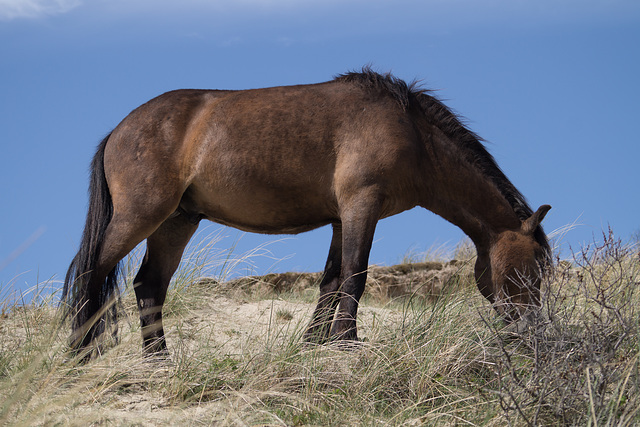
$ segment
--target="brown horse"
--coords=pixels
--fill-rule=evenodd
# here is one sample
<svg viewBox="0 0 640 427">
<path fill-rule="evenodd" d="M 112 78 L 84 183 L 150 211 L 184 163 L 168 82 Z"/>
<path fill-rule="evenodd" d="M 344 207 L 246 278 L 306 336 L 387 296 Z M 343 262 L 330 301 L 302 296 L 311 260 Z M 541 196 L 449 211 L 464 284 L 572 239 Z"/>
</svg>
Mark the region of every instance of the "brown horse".
<svg viewBox="0 0 640 427">
<path fill-rule="evenodd" d="M 161 311 L 169 283 L 186 246 L 202 218 L 256 233 L 301 233 L 331 223 L 333 233 L 317 305 L 305 338 L 316 343 L 332 339 L 357 340 L 356 317 L 359 300 L 364 290 L 371 246 L 377 221 L 421 205 L 461 228 L 478 248 L 475 274 L 480 291 L 507 321 L 517 320 L 531 307 L 539 306 L 540 277 L 549 256 L 549 245 L 540 224 L 550 206 L 544 205 L 534 212 L 487 152 L 477 136 L 460 123 L 459 118 L 428 92 L 389 75 L 380 75 L 366 68 L 362 72 L 344 74 L 326 83 L 241 91 L 181 90 L 165 93 L 134 110 L 100 144 L 92 164 L 89 210 L 80 248 L 66 275 L 62 300 L 72 318 L 72 347 L 82 350 L 103 332 L 107 321 L 115 312 L 113 301 L 119 290 L 116 281 L 118 263 L 139 243 L 147 238 L 147 250 L 134 282 L 145 353 L 166 353 Z"/>
</svg>

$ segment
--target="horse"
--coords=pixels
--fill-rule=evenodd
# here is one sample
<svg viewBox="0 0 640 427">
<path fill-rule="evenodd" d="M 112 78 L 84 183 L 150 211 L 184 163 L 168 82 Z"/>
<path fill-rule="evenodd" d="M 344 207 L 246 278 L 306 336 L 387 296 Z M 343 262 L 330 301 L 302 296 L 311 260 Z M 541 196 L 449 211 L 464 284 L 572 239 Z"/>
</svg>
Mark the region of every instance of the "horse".
<svg viewBox="0 0 640 427">
<path fill-rule="evenodd" d="M 390 74 L 380 74 L 366 67 L 360 71 L 349 72 L 322 83 L 235 91 L 186 89 L 167 92 L 134 109 L 99 145 L 91 164 L 88 213 L 79 249 L 66 273 L 61 300 L 66 315 L 71 317 L 70 347 L 78 351 L 89 349 L 117 316 L 118 263 L 146 238 L 146 251 L 133 285 L 139 312 L 144 355 L 167 354 L 161 311 L 171 278 L 178 266 L 185 247 L 203 218 L 248 232 L 275 234 L 296 234 L 330 224 L 333 232 L 316 307 L 303 339 L 313 343 L 358 341 L 356 319 L 359 300 L 364 291 L 370 251 L 377 221 L 420 205 L 459 227 L 474 242 L 477 252 L 474 274 L 478 289 L 507 322 L 515 322 L 540 306 L 540 283 L 550 258 L 550 247 L 540 223 L 551 206 L 543 205 L 534 212 L 485 148 L 482 140 L 431 92 L 415 82 L 408 83 Z"/>
</svg>

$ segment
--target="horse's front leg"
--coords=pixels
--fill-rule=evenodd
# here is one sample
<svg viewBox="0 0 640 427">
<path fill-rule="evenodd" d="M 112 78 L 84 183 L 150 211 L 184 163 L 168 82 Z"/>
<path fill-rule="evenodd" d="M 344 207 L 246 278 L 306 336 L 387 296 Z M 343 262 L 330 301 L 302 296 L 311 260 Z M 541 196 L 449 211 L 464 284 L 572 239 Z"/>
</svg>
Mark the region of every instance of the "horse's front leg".
<svg viewBox="0 0 640 427">
<path fill-rule="evenodd" d="M 340 276 L 342 260 L 342 228 L 341 224 L 337 223 L 332 225 L 333 229 L 333 233 L 329 252 L 322 279 L 320 283 L 320 296 L 310 324 L 304 336 L 305 341 L 315 343 L 323 343 L 329 339 L 330 329 L 339 299 L 337 292 L 340 285 Z"/>
<path fill-rule="evenodd" d="M 367 275 L 368 261 L 378 218 L 378 211 L 377 194 L 369 197 L 363 197 L 358 201 L 354 201 L 347 209 L 343 209 L 343 230 L 341 284 L 338 291 L 339 299 L 338 313 L 331 329 L 331 335 L 332 339 L 351 340 L 357 340 L 357 333 L 356 320 L 359 301 L 364 291 Z"/>
</svg>

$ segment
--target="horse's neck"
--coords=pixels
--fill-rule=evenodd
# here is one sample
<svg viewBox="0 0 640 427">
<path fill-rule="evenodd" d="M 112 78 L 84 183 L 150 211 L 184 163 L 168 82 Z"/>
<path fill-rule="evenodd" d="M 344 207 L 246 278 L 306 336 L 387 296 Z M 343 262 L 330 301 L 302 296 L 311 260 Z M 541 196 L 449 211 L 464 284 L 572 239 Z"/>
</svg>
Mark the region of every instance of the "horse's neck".
<svg viewBox="0 0 640 427">
<path fill-rule="evenodd" d="M 439 158 L 439 163 L 436 168 L 425 168 L 427 188 L 422 206 L 432 211 L 460 228 L 478 245 L 484 246 L 488 245 L 490 237 L 505 230 L 513 230 L 520 227 L 520 221 L 506 199 L 489 179 L 472 166 L 462 162 L 454 161 L 449 162 L 445 159 Z"/>
</svg>

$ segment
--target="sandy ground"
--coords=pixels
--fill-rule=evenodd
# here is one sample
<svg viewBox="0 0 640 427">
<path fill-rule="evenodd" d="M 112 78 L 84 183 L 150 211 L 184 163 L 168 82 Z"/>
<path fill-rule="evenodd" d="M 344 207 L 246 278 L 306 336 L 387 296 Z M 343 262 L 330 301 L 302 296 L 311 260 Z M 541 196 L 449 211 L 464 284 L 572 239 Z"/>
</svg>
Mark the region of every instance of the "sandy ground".
<svg viewBox="0 0 640 427">
<path fill-rule="evenodd" d="M 182 304 L 174 304 L 174 312 L 165 313 L 165 330 L 171 357 L 169 362 L 151 363 L 143 359 L 137 315 L 133 311 L 119 322 L 120 343 L 89 364 L 78 376 L 69 380 L 69 372 L 61 379 L 54 378 L 62 373 L 55 372 L 42 384 L 33 384 L 34 392 L 25 413 L 18 417 L 27 425 L 242 425 L 247 419 L 235 419 L 239 413 L 246 414 L 251 412 L 255 399 L 232 389 L 221 398 L 186 403 L 170 399 L 172 383 L 179 387 L 185 387 L 185 367 L 206 367 L 212 361 L 234 360 L 244 364 L 253 357 L 300 341 L 315 306 L 317 274 L 297 276 L 288 274 L 266 278 L 245 278 L 230 284 L 205 283 L 195 284 Z M 402 310 L 389 308 L 388 301 L 404 288 L 404 292 L 435 292 L 440 283 L 455 272 L 455 267 L 434 269 L 428 265 L 423 268 L 393 270 L 383 269 L 372 275 L 368 284 L 370 303 L 364 302 L 358 312 L 359 338 L 375 343 L 375 334 L 402 318 Z M 30 313 L 28 323 L 19 316 L 4 317 L 0 323 L 0 332 L 11 331 L 11 337 L 5 336 L 1 343 L 5 346 L 18 346 L 39 322 L 44 326 L 52 318 L 51 311 L 41 307 L 41 314 Z M 434 288 L 416 288 L 415 283 L 423 282 L 425 275 L 430 275 Z M 349 357 L 344 351 L 328 348 L 327 352 L 334 351 L 337 359 Z M 48 382 L 58 385 L 53 395 L 47 387 Z M 68 331 L 60 331 L 59 341 L 63 341 Z"/>
<path fill-rule="evenodd" d="M 123 370 L 114 360 L 121 358 L 124 364 L 131 364 L 125 371 L 127 375 L 118 388 L 127 392 L 114 392 L 114 386 L 101 390 L 93 384 L 87 388 L 87 402 L 78 402 L 67 412 L 50 413 L 46 416 L 32 419 L 35 425 L 47 425 L 53 423 L 68 425 L 177 425 L 246 425 L 246 414 L 254 403 L 255 397 L 232 391 L 222 400 L 205 401 L 191 404 L 175 404 L 167 400 L 166 388 L 174 375 L 180 376 L 181 357 L 197 358 L 201 355 L 209 358 L 213 352 L 220 361 L 227 358 L 238 360 L 259 354 L 272 346 L 285 345 L 300 336 L 310 318 L 314 305 L 277 299 L 254 301 L 240 301 L 219 295 L 201 298 L 197 309 L 167 319 L 165 327 L 172 359 L 171 363 L 146 363 L 141 360 L 139 348 L 140 337 L 135 325 L 129 333 L 125 330 L 121 344 L 109 350 L 103 358 L 108 360 L 93 362 L 104 367 L 95 369 Z M 380 322 L 391 322 L 401 314 L 385 308 L 362 306 L 359 312 L 359 333 L 361 338 L 370 339 L 373 328 Z M 157 391 L 152 385 L 157 382 L 163 386 Z M 189 359 L 189 365 L 197 362 Z M 245 414 L 241 420 L 237 414 Z M 125 323 L 121 329 L 129 327 Z"/>
</svg>

